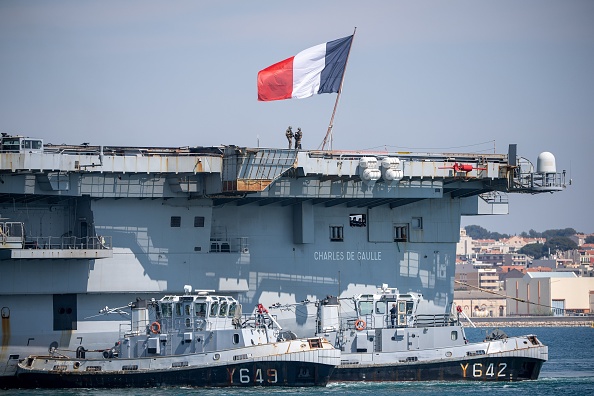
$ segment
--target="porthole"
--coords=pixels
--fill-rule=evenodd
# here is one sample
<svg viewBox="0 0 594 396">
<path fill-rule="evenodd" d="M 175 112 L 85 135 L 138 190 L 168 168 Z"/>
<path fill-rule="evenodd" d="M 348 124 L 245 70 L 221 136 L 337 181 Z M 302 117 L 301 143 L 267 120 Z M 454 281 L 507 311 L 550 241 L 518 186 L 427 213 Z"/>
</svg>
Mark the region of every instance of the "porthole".
<svg viewBox="0 0 594 396">
<path fill-rule="evenodd" d="M 213 360 L 218 360 L 220 359 L 220 355 L 219 353 L 215 353 L 213 357 Z"/>
</svg>

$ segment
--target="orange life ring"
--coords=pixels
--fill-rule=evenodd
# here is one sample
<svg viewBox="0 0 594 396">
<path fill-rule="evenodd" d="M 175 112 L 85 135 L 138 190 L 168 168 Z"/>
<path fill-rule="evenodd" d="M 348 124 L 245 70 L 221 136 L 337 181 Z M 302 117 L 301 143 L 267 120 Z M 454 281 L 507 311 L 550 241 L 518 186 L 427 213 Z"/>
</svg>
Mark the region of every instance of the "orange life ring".
<svg viewBox="0 0 594 396">
<path fill-rule="evenodd" d="M 155 334 L 159 334 L 161 329 L 161 327 L 160 323 L 155 321 L 150 326 L 150 331 Z"/>
<path fill-rule="evenodd" d="M 361 331 L 365 329 L 366 327 L 366 322 L 362 319 L 358 319 L 355 323 L 355 329 L 359 331 Z"/>
</svg>

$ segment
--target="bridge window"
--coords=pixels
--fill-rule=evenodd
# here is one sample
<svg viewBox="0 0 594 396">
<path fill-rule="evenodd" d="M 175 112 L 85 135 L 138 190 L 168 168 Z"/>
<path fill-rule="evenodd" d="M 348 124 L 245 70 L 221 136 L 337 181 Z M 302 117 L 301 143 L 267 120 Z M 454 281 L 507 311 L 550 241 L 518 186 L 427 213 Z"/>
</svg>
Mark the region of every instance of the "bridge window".
<svg viewBox="0 0 594 396">
<path fill-rule="evenodd" d="M 359 304 L 359 313 L 361 316 L 373 314 L 373 302 L 371 301 L 360 301 Z"/>
<path fill-rule="evenodd" d="M 423 221 L 422 217 L 413 217 L 412 219 L 412 223 L 411 225 L 413 229 L 423 229 Z"/>
<path fill-rule="evenodd" d="M 227 311 L 228 305 L 226 301 L 222 301 L 220 306 L 219 315 L 220 317 L 224 317 L 227 315 Z"/>
<path fill-rule="evenodd" d="M 206 303 L 202 302 L 200 303 L 195 303 L 195 310 L 196 316 L 201 317 L 205 317 L 206 315 Z"/>
<path fill-rule="evenodd" d="M 333 241 L 342 241 L 344 240 L 343 233 L 343 226 L 330 226 L 330 240 Z"/>
<path fill-rule="evenodd" d="M 162 303 L 161 306 L 162 317 L 166 318 L 170 318 L 172 315 L 172 304 L 170 303 Z"/>
<path fill-rule="evenodd" d="M 171 227 L 181 227 L 181 217 L 179 216 L 171 216 L 171 221 L 170 223 Z"/>
<path fill-rule="evenodd" d="M 235 316 L 236 308 L 237 303 L 233 302 L 229 305 L 228 316 L 231 317 Z"/>
<path fill-rule="evenodd" d="M 219 309 L 219 304 L 217 301 L 213 301 L 210 308 L 210 316 L 212 317 L 217 316 Z"/>
</svg>

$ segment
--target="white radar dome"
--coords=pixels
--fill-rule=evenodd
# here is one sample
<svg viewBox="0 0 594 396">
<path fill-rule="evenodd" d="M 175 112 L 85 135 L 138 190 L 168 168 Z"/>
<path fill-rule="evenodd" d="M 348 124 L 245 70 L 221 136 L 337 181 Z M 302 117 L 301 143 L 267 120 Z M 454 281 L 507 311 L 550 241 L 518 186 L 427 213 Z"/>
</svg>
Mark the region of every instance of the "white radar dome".
<svg viewBox="0 0 594 396">
<path fill-rule="evenodd" d="M 553 154 L 549 152 L 543 152 L 538 155 L 537 161 L 537 173 L 556 173 L 556 167 L 555 158 Z"/>
</svg>

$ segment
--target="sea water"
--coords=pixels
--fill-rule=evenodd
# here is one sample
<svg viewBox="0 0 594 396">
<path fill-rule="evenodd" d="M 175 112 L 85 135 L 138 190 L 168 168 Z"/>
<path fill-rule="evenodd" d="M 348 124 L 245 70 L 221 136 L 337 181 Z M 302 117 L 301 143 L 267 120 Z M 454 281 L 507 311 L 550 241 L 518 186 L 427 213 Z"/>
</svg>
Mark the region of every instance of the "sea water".
<svg viewBox="0 0 594 396">
<path fill-rule="evenodd" d="M 350 383 L 333 383 L 324 388 L 190 388 L 183 387 L 109 390 L 99 389 L 61 390 L 0 390 L 0 396 L 22 396 L 29 395 L 52 396 L 104 396 L 108 394 L 127 396 L 218 396 L 234 395 L 257 396 L 279 395 L 288 396 L 296 395 L 303 396 L 326 395 L 332 396 L 393 395 L 414 396 L 418 395 L 435 396 L 453 395 L 460 396 L 469 395 L 478 396 L 505 395 L 516 396 L 527 395 L 534 396 L 557 395 L 594 395 L 594 327 L 548 327 L 524 328 L 504 328 L 500 329 L 510 336 L 528 334 L 535 334 L 544 344 L 549 346 L 549 359 L 543 366 L 538 381 L 506 382 L 419 382 L 373 383 L 360 382 Z M 469 341 L 481 341 L 485 336 L 487 329 L 467 328 L 466 334 Z"/>
</svg>

